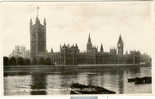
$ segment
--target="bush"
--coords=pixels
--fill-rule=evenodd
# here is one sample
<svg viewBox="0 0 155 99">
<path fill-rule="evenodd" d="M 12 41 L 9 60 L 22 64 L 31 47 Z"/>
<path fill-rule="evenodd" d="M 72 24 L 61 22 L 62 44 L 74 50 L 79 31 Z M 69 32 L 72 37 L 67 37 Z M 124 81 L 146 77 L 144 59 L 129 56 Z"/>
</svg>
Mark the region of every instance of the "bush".
<svg viewBox="0 0 155 99">
<path fill-rule="evenodd" d="M 4 66 L 8 66 L 9 64 L 9 58 L 5 56 L 4 58 L 3 56 L 3 64 Z"/>
</svg>

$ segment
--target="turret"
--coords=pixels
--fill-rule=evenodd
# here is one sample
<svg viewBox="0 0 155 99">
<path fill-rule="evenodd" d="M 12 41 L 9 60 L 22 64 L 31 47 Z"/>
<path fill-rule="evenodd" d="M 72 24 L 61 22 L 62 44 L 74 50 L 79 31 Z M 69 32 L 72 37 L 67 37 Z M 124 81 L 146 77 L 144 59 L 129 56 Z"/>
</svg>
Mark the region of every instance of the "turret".
<svg viewBox="0 0 155 99">
<path fill-rule="evenodd" d="M 33 23 L 31 17 L 30 20 L 30 25 L 31 27 Z"/>
<path fill-rule="evenodd" d="M 35 24 L 40 24 L 40 21 L 37 15 L 36 19 Z"/>
<path fill-rule="evenodd" d="M 30 20 L 30 34 L 32 30 L 32 25 L 33 23 L 31 17 Z"/>
<path fill-rule="evenodd" d="M 91 40 L 90 35 L 89 33 L 88 42 L 89 43 L 91 43 Z"/>
<path fill-rule="evenodd" d="M 75 45 L 76 48 L 78 48 L 77 42 Z"/>
<path fill-rule="evenodd" d="M 44 25 L 46 25 L 46 18 L 44 18 Z"/>
<path fill-rule="evenodd" d="M 53 53 L 53 49 L 51 47 L 51 53 Z"/>
<path fill-rule="evenodd" d="M 103 45 L 101 43 L 100 52 L 103 52 Z"/>
</svg>

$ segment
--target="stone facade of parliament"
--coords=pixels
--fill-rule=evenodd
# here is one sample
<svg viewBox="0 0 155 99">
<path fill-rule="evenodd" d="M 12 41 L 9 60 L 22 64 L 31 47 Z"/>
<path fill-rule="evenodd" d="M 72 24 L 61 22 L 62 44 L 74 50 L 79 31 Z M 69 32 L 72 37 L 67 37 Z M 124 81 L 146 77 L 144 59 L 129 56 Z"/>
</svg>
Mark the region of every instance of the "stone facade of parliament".
<svg viewBox="0 0 155 99">
<path fill-rule="evenodd" d="M 51 51 L 52 52 L 47 52 L 46 47 L 46 20 L 45 18 L 43 23 L 42 25 L 38 17 L 37 16 L 34 25 L 31 18 L 30 21 L 30 54 L 32 59 L 45 58 L 43 59 L 47 58 L 50 59 L 51 63 L 54 64 L 72 65 L 83 64 L 135 64 L 140 63 L 140 52 L 138 51 L 131 51 L 130 54 L 124 54 L 124 44 L 121 35 L 119 36 L 116 49 L 110 49 L 110 51 L 108 52 L 104 52 L 104 49 L 102 43 L 99 50 L 98 52 L 98 48 L 94 47 L 91 41 L 91 38 L 89 34 L 87 45 L 86 43 L 86 52 L 80 52 L 80 49 L 79 49 L 77 44 L 75 44 L 71 46 L 68 43 L 67 45 L 65 44 L 62 46 L 60 46 L 60 52 L 53 52 L 52 48 Z"/>
</svg>

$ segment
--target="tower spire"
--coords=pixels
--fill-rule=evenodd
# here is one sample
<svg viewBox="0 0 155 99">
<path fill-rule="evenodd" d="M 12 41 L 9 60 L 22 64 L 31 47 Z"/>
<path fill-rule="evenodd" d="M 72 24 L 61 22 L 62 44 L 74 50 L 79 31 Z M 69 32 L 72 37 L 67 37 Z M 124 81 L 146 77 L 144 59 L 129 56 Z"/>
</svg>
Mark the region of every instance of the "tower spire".
<svg viewBox="0 0 155 99">
<path fill-rule="evenodd" d="M 92 43 L 91 42 L 90 33 L 89 32 L 88 42 Z"/>
<path fill-rule="evenodd" d="M 39 11 L 40 7 L 38 5 L 36 8 L 37 13 L 36 11 L 36 15 L 38 18 L 39 14 Z"/>
<path fill-rule="evenodd" d="M 92 48 L 92 44 L 90 36 L 90 32 L 89 35 L 87 45 L 87 52 L 91 52 L 90 51 Z"/>
<path fill-rule="evenodd" d="M 40 21 L 38 17 L 39 15 L 39 9 L 40 9 L 38 5 L 36 8 L 36 19 L 35 23 L 38 24 L 40 24 Z"/>
</svg>

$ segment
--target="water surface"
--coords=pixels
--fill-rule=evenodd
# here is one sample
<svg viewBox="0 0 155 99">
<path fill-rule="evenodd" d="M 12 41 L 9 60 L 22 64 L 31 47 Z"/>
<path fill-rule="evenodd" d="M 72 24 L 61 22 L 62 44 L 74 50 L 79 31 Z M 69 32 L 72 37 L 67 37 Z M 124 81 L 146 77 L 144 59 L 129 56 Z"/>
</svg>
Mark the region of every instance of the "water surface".
<svg viewBox="0 0 155 99">
<path fill-rule="evenodd" d="M 66 72 L 62 71 L 56 72 L 53 71 L 47 74 L 45 73 L 38 72 L 27 75 L 13 75 L 5 76 L 4 79 L 4 94 L 7 95 L 43 95 L 62 94 L 70 94 L 70 88 L 71 84 L 76 83 L 78 83 L 86 85 L 94 85 L 98 86 L 103 87 L 112 91 L 114 91 L 118 94 L 141 94 L 139 93 L 151 94 L 152 92 L 152 84 L 136 84 L 133 82 L 128 83 L 128 78 L 151 76 L 151 67 L 142 67 L 140 68 L 113 68 L 105 69 L 98 71 L 93 71 L 89 72 L 89 69 L 84 71 L 70 72 Z"/>
</svg>

